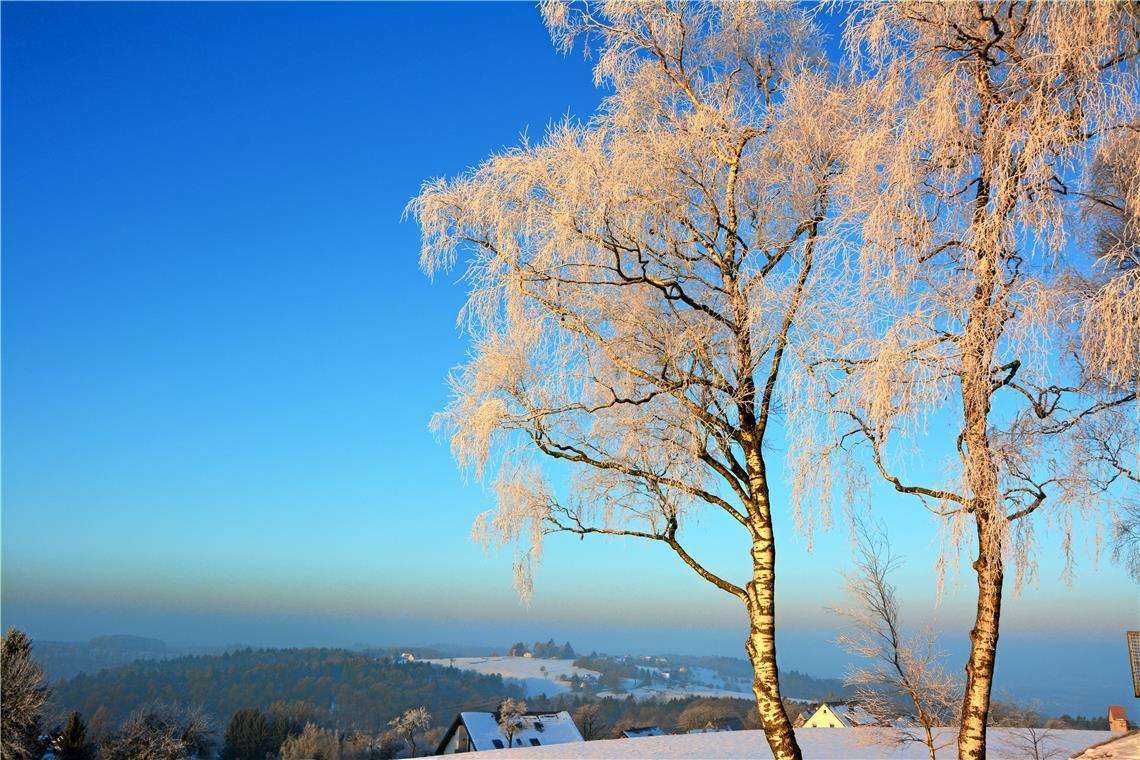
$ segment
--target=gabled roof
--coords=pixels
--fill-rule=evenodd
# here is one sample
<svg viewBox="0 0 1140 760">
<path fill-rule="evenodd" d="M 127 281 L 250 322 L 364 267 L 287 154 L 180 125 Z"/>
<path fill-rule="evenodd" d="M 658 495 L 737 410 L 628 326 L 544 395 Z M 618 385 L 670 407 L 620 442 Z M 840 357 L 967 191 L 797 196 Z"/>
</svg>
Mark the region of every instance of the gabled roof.
<svg viewBox="0 0 1140 760">
<path fill-rule="evenodd" d="M 1125 720 L 1127 717 L 1126 712 L 1124 707 L 1120 705 L 1109 705 L 1108 710 L 1108 720 Z"/>
<path fill-rule="evenodd" d="M 842 727 L 849 728 L 861 726 L 876 725 L 877 721 L 873 716 L 855 702 L 848 702 L 839 701 L 828 703 L 822 703 L 808 718 L 808 723 L 818 715 L 829 713 L 834 716 Z"/>
<path fill-rule="evenodd" d="M 513 736 L 513 747 L 540 746 L 584 741 L 568 711 L 555 712 L 527 711 L 523 717 L 523 728 Z M 506 748 L 506 736 L 500 732 L 498 723 L 499 713 L 483 712 L 461 712 L 446 732 L 436 752 L 441 755 L 460 726 L 464 726 L 475 751 L 482 751 Z"/>
</svg>

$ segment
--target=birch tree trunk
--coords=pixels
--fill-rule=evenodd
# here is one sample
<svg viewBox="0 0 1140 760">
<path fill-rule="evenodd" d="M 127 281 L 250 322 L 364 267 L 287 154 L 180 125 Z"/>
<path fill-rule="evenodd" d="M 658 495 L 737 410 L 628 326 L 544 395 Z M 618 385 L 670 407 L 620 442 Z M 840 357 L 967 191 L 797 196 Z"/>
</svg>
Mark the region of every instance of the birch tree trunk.
<svg viewBox="0 0 1140 760">
<path fill-rule="evenodd" d="M 753 690 L 766 738 L 775 758 L 779 760 L 800 760 L 802 755 L 789 720 L 782 704 L 776 655 L 775 626 L 775 548 L 769 504 L 764 497 L 754 510 L 751 523 L 754 534 L 751 552 L 753 564 L 753 579 L 746 586 L 748 599 L 746 603 L 750 624 L 746 648 L 754 670 Z"/>
<path fill-rule="evenodd" d="M 973 565 L 977 578 L 977 606 L 975 622 L 970 634 L 971 648 L 966 668 L 967 678 L 965 687 L 958 743 L 960 760 L 983 760 L 986 756 L 986 733 L 998 641 L 1004 572 L 1000 558 L 995 562 L 981 548 L 984 535 L 991 530 L 985 523 L 986 518 L 977 517 L 979 541 L 979 554 Z"/>
<path fill-rule="evenodd" d="M 994 356 L 1004 323 L 998 287 L 998 262 L 1003 251 L 996 228 L 1004 224 L 1014 204 L 1012 193 L 1007 193 L 998 199 L 995 219 L 989 218 L 993 167 L 983 160 L 975 200 L 974 225 L 978 235 L 974 269 L 976 284 L 963 335 L 960 384 L 963 408 L 962 442 L 965 448 L 966 478 L 972 492 L 978 554 L 972 565 L 977 578 L 976 618 L 970 634 L 971 650 L 966 667 L 967 677 L 960 721 L 959 760 L 983 760 L 986 753 L 986 730 L 996 657 L 1002 591 L 1004 518 L 997 465 L 989 437 L 989 418 L 995 386 L 993 368 Z M 980 113 L 980 133 L 984 139 L 989 127 L 987 103 Z M 983 69 L 978 78 L 985 79 Z"/>
</svg>

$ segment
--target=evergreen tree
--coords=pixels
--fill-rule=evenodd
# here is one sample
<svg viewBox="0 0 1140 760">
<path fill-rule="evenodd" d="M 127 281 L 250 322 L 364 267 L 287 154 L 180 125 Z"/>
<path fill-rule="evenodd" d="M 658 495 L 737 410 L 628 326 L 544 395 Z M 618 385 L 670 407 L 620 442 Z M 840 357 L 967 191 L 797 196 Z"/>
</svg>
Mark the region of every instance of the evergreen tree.
<svg viewBox="0 0 1140 760">
<path fill-rule="evenodd" d="M 20 760 L 37 757 L 40 712 L 49 692 L 43 685 L 43 670 L 31 656 L 31 640 L 21 631 L 12 627 L 4 638 L 0 652 L 0 760 Z"/>
<path fill-rule="evenodd" d="M 60 760 L 88 760 L 94 756 L 93 745 L 88 741 L 87 727 L 78 711 L 72 711 L 69 716 L 64 729 L 55 742 L 56 750 L 56 757 Z"/>
<path fill-rule="evenodd" d="M 223 760 L 263 760 L 267 753 L 275 753 L 280 745 L 275 743 L 270 723 L 258 709 L 244 709 L 236 712 L 232 717 L 225 731 L 224 740 L 225 744 L 222 753 Z"/>
</svg>

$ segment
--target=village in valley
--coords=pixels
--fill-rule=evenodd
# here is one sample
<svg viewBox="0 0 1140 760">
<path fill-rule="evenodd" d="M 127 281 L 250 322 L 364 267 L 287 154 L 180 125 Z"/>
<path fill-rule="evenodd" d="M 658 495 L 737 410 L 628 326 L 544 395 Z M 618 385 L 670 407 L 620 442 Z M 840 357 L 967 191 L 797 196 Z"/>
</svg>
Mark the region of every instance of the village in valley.
<svg viewBox="0 0 1140 760">
<path fill-rule="evenodd" d="M 552 641 L 535 643 L 532 649 L 520 641 L 505 653 L 474 657 L 425 658 L 419 662 L 501 676 L 508 682 L 522 686 L 526 694 L 547 701 L 550 696 L 565 695 L 605 700 L 656 701 L 704 698 L 711 702 L 698 722 L 683 719 L 674 725 L 620 725 L 601 732 L 596 707 L 575 710 L 525 710 L 526 703 L 508 699 L 492 710 L 461 710 L 452 721 L 435 750 L 436 755 L 559 746 L 535 757 L 669 757 L 674 750 L 687 757 L 693 746 L 707 747 L 708 752 L 726 751 L 728 757 L 764 750 L 756 743 L 755 726 L 747 727 L 742 717 L 719 700 L 752 700 L 748 677 L 739 669 L 747 664 L 727 658 L 690 658 L 675 656 L 577 656 L 569 642 L 559 647 Z M 812 729 L 857 729 L 845 738 L 820 734 L 819 747 L 843 757 L 923 757 L 904 753 L 907 743 L 923 748 L 918 721 L 901 706 L 893 720 L 875 716 L 849 696 L 837 681 L 807 679 L 812 690 L 840 687 L 822 699 L 785 697 L 785 706 L 805 744 L 812 747 Z M 1110 705 L 1098 731 L 1084 726 L 1077 730 L 1056 719 L 1034 727 L 1038 717 L 1012 711 L 1003 727 L 994 729 L 995 753 L 1034 747 L 1041 757 L 1067 757 L 1094 743 L 1103 747 L 1080 758 L 1127 757 L 1126 752 L 1140 751 L 1140 738 L 1121 705 Z M 679 751 L 677 739 L 659 739 L 638 747 L 624 744 L 591 752 L 562 746 L 590 741 L 611 742 L 656 737 L 690 737 L 741 732 L 737 738 L 709 737 L 713 742 L 692 746 L 693 738 L 684 739 L 690 749 Z M 402 651 L 394 660 L 407 663 L 418 661 L 413 651 Z M 938 729 L 950 737 L 949 729 Z"/>
<path fill-rule="evenodd" d="M 37 642 L 42 658 L 5 656 L 15 681 L 40 671 L 50 685 L 36 760 L 89 760 L 93 746 L 115 760 L 136 760 L 143 748 L 165 740 L 200 760 L 278 756 L 284 760 L 383 760 L 474 752 L 511 751 L 511 757 L 588 758 L 765 757 L 768 750 L 750 689 L 749 664 L 737 657 L 579 653 L 570 642 L 538 641 L 501 647 L 444 644 L 357 650 L 240 648 L 190 654 L 157 640 L 134 636 L 101 636 L 86 642 Z M 956 730 L 938 721 L 927 738 L 923 723 L 904 700 L 865 702 L 845 681 L 786 670 L 780 675 L 789 686 L 783 707 L 806 751 L 823 758 L 922 758 L 932 742 L 938 757 L 949 756 Z M 1140 745 L 1140 733 L 1122 705 L 1109 705 L 1100 716 L 1042 715 L 1025 703 L 994 701 L 990 739 L 994 758 L 1125 758 Z M 178 710 L 173 699 L 200 705 L 199 711 Z M 17 632 L 9 634 L 10 649 L 28 642 Z M 157 693 L 171 702 L 152 701 Z"/>
</svg>

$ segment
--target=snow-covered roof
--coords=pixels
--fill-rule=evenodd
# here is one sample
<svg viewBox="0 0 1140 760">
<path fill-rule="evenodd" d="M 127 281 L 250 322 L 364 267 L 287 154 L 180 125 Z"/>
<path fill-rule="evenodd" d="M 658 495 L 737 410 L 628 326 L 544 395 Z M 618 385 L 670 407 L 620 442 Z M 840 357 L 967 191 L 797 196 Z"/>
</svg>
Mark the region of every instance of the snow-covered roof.
<svg viewBox="0 0 1140 760">
<path fill-rule="evenodd" d="M 523 727 L 512 737 L 512 747 L 533 747 L 584 741 L 567 710 L 555 713 L 543 712 L 528 712 L 522 718 Z M 465 727 L 474 750 L 481 751 L 507 748 L 507 738 L 499 729 L 497 713 L 485 712 L 461 712 L 442 744 L 446 744 L 460 723 Z"/>
<path fill-rule="evenodd" d="M 840 702 L 823 703 L 801 724 L 806 727 L 837 727 L 850 728 L 876 725 L 877 722 L 873 716 L 855 702 Z"/>
<path fill-rule="evenodd" d="M 638 727 L 634 727 L 627 729 L 622 732 L 625 738 L 637 738 L 651 736 L 663 736 L 667 734 L 658 726 L 654 726 Z"/>
<path fill-rule="evenodd" d="M 872 715 L 855 703 L 838 703 L 829 706 L 838 719 L 848 728 L 859 726 L 873 725 L 877 722 Z"/>
</svg>

